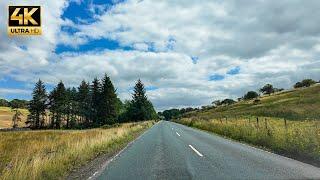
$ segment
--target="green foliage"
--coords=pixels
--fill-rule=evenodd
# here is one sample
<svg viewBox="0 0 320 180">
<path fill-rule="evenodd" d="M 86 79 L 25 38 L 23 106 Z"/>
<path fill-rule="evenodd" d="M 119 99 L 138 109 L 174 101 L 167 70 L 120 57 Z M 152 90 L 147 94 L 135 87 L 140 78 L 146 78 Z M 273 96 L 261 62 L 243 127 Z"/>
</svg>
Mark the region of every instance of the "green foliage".
<svg viewBox="0 0 320 180">
<path fill-rule="evenodd" d="M 133 98 L 131 102 L 130 101 L 129 106 L 124 119 L 129 119 L 135 121 L 141 121 L 145 120 L 156 119 L 157 118 L 157 114 L 152 104 L 147 98 L 145 89 L 143 84 L 139 78 L 134 88 Z"/>
<path fill-rule="evenodd" d="M 261 88 L 260 91 L 261 92 L 265 94 L 268 94 L 269 95 L 275 92 L 275 90 L 271 84 L 267 84 Z"/>
<path fill-rule="evenodd" d="M 7 100 L 3 99 L 0 99 L 0 106 L 3 107 L 9 107 L 10 105 L 10 104 Z"/>
<path fill-rule="evenodd" d="M 29 102 L 25 100 L 14 99 L 9 102 L 9 106 L 14 109 L 19 108 L 24 109 L 28 108 Z"/>
<path fill-rule="evenodd" d="M 225 100 L 221 101 L 220 105 L 230 105 L 236 103 L 234 102 L 237 102 L 232 99 L 223 99 Z"/>
<path fill-rule="evenodd" d="M 100 124 L 100 120 L 99 115 L 101 99 L 100 100 L 101 85 L 98 79 L 96 78 L 95 78 L 92 83 L 91 88 L 91 100 L 92 98 L 91 105 L 91 113 L 90 111 L 92 122 L 93 120 L 93 124 L 96 126 Z"/>
<path fill-rule="evenodd" d="M 84 126 L 89 126 L 91 122 L 90 123 L 91 107 L 91 101 L 90 86 L 88 82 L 82 81 L 79 87 L 78 88 L 77 100 L 78 104 L 78 111 L 77 111 L 81 119 L 81 121 L 86 125 Z"/>
<path fill-rule="evenodd" d="M 51 122 L 51 127 L 53 128 L 57 128 L 57 129 L 61 128 L 61 124 L 63 116 L 66 111 L 67 107 L 67 94 L 66 89 L 62 81 L 60 81 L 57 86 L 53 90 L 50 94 L 49 98 L 50 102 L 49 104 L 50 104 L 49 108 L 51 113 L 52 113 Z"/>
<path fill-rule="evenodd" d="M 257 92 L 253 91 L 251 91 L 247 92 L 244 96 L 243 99 L 248 100 L 257 98 L 259 96 Z"/>
<path fill-rule="evenodd" d="M 101 126 L 103 124 L 114 124 L 116 121 L 118 115 L 117 113 L 118 101 L 115 89 L 110 79 L 107 75 L 105 75 L 102 81 L 101 91 L 100 96 L 100 102 L 99 113 L 98 113 L 100 118 L 101 117 L 100 122 Z"/>
<path fill-rule="evenodd" d="M 26 123 L 29 127 L 37 129 L 45 127 L 44 126 L 44 118 L 46 114 L 47 102 L 48 99 L 46 91 L 45 86 L 41 80 L 39 78 L 39 80 L 36 84 L 32 94 L 32 100 L 30 101 L 30 105 L 28 109 L 30 113 L 28 116 L 28 119 Z"/>
<path fill-rule="evenodd" d="M 311 79 L 305 79 L 300 82 L 297 82 L 294 86 L 294 88 L 309 87 L 314 84 L 316 84 L 316 81 L 315 81 Z"/>
</svg>

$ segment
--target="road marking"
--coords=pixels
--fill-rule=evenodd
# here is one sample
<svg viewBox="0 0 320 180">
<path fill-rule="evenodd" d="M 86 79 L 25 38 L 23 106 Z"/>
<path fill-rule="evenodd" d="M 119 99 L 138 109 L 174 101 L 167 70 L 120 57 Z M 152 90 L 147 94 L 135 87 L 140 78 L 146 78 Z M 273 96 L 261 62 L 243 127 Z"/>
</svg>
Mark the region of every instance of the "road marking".
<svg viewBox="0 0 320 180">
<path fill-rule="evenodd" d="M 176 132 L 177 135 L 180 136 L 180 134 Z"/>
<path fill-rule="evenodd" d="M 191 145 L 188 146 L 194 151 L 201 157 L 203 157 L 203 155 L 196 149 Z"/>
</svg>

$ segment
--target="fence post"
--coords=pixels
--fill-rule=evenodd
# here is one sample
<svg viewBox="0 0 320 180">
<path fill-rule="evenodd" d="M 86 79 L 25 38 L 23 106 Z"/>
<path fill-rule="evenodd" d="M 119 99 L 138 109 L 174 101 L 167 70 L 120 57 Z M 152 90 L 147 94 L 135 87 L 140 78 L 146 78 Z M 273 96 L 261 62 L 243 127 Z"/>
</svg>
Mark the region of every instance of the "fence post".
<svg viewBox="0 0 320 180">
<path fill-rule="evenodd" d="M 259 126 L 259 118 L 258 117 L 256 118 L 257 126 Z"/>
<path fill-rule="evenodd" d="M 265 128 L 268 129 L 267 124 L 267 118 L 265 118 Z"/>
<path fill-rule="evenodd" d="M 287 121 L 284 117 L 284 121 L 285 127 L 287 130 Z"/>
</svg>

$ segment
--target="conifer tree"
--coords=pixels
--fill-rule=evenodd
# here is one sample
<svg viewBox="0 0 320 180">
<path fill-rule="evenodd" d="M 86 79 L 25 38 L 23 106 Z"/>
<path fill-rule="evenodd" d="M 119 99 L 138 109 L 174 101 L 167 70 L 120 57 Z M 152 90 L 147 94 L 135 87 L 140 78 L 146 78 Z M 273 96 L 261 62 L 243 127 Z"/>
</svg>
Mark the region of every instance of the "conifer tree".
<svg viewBox="0 0 320 180">
<path fill-rule="evenodd" d="M 90 87 L 89 83 L 88 83 L 83 80 L 78 88 L 78 93 L 77 97 L 78 105 L 78 115 L 79 113 L 81 123 L 84 123 L 86 127 L 90 126 L 90 113 L 91 105 Z"/>
<path fill-rule="evenodd" d="M 133 98 L 130 104 L 130 109 L 129 107 L 128 115 L 131 120 L 136 121 L 147 120 L 156 118 L 156 113 L 152 104 L 147 98 L 145 89 L 143 84 L 139 78 L 134 88 Z"/>
<path fill-rule="evenodd" d="M 101 100 L 100 102 L 101 92 L 101 85 L 98 79 L 96 78 L 95 78 L 92 83 L 91 88 L 91 98 L 92 96 L 91 105 L 91 110 L 90 115 L 93 122 L 93 125 L 96 126 L 100 124 L 101 124 L 100 121 L 101 119 L 99 118 L 100 110 L 101 109 L 100 106 Z"/>
<path fill-rule="evenodd" d="M 46 106 L 47 100 L 47 95 L 44 83 L 39 79 L 39 80 L 35 85 L 32 95 L 33 96 L 28 109 L 29 109 L 30 114 L 28 116 L 28 121 L 26 122 L 31 128 L 35 128 L 37 129 L 42 128 L 44 127 L 46 112 L 47 104 Z"/>
<path fill-rule="evenodd" d="M 101 96 L 99 116 L 101 120 L 100 123 L 103 124 L 111 124 L 115 123 L 117 116 L 117 107 L 118 105 L 116 92 L 114 87 L 109 77 L 108 77 L 106 73 L 104 77 L 102 80 L 102 84 L 100 98 Z"/>
<path fill-rule="evenodd" d="M 62 81 L 60 81 L 57 86 L 51 93 L 50 96 L 50 111 L 52 114 L 51 124 L 52 128 L 57 128 L 57 129 L 61 128 L 61 124 L 63 117 L 64 119 L 64 114 L 66 114 L 67 106 L 67 101 L 66 103 L 67 98 L 66 98 L 67 96 L 65 87 Z"/>
</svg>

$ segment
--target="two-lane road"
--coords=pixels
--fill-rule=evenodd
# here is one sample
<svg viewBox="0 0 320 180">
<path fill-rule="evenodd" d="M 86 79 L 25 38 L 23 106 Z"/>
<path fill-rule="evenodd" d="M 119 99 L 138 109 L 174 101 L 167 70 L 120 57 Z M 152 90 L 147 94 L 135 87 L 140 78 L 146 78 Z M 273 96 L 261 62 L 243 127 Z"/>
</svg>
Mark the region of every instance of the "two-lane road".
<svg viewBox="0 0 320 180">
<path fill-rule="evenodd" d="M 218 136 L 171 122 L 161 121 L 145 133 L 117 157 L 107 165 L 107 167 L 99 173 L 98 179 L 190 179 L 320 179 L 320 169 L 310 165 L 274 154 L 239 143 L 224 139 Z"/>
</svg>

